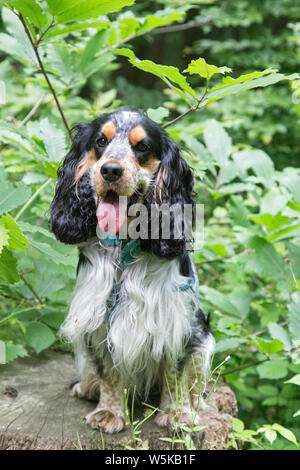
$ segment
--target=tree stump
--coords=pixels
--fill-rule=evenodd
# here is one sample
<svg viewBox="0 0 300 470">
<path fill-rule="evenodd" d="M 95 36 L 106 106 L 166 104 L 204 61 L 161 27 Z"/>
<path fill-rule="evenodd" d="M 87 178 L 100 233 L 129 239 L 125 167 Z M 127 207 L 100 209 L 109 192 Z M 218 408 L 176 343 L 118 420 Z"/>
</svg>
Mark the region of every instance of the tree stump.
<svg viewBox="0 0 300 470">
<path fill-rule="evenodd" d="M 70 391 L 70 384 L 77 380 L 74 362 L 72 354 L 52 351 L 48 351 L 36 356 L 19 359 L 7 365 L 0 366 L 0 450 L 22 450 L 29 449 L 54 450 L 77 449 L 109 449 L 113 450 L 131 448 L 136 446 L 132 434 L 128 428 L 119 434 L 109 435 L 91 429 L 85 422 L 84 416 L 95 408 L 95 403 L 72 397 Z M 237 406 L 234 394 L 226 385 L 218 385 L 216 389 L 211 395 L 212 406 L 201 413 L 202 419 L 201 423 L 205 428 L 190 435 L 197 449 L 221 450 L 225 448 L 231 429 L 232 418 L 237 412 Z M 172 438 L 172 431 L 157 427 L 153 422 L 152 418 L 148 418 L 141 427 L 140 437 L 143 443 L 143 447 L 154 450 L 163 449 L 171 449 L 173 445 L 169 442 L 160 438 Z M 180 449 L 187 449 L 176 443 L 175 448 Z"/>
</svg>

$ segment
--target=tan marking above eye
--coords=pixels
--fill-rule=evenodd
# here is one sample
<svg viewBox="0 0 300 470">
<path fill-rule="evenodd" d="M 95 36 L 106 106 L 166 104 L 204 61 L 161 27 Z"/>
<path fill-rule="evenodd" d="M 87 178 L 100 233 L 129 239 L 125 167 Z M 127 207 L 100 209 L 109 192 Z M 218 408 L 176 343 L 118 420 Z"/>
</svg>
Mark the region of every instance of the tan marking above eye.
<svg viewBox="0 0 300 470">
<path fill-rule="evenodd" d="M 114 138 L 114 137 L 116 133 L 116 128 L 115 124 L 111 121 L 109 121 L 103 125 L 101 129 L 102 135 L 103 133 L 109 142 Z"/>
<path fill-rule="evenodd" d="M 129 135 L 130 141 L 133 146 L 135 146 L 147 136 L 146 132 L 140 124 L 132 129 L 131 130 Z"/>
</svg>

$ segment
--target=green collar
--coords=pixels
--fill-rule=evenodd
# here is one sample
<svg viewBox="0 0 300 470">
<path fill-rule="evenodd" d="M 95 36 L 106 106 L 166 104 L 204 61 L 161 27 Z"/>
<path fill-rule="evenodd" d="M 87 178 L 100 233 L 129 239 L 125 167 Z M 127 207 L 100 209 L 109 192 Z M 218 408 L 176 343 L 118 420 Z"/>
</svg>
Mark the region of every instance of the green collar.
<svg viewBox="0 0 300 470">
<path fill-rule="evenodd" d="M 101 240 L 101 244 L 105 247 L 121 247 L 119 258 L 119 269 L 124 270 L 131 262 L 141 251 L 140 243 L 139 240 L 125 239 L 121 239 L 116 235 L 110 236 L 108 233 L 108 236 Z M 116 305 L 118 300 L 119 288 L 119 283 L 115 281 L 110 295 L 106 302 L 106 316 L 109 323 L 112 312 Z"/>
</svg>

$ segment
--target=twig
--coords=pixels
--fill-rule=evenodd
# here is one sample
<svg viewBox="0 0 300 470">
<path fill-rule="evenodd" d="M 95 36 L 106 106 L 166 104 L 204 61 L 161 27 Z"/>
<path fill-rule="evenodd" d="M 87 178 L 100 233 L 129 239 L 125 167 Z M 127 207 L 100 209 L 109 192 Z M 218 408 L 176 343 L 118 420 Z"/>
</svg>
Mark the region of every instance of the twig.
<svg viewBox="0 0 300 470">
<path fill-rule="evenodd" d="M 43 303 L 41 299 L 35 290 L 22 274 L 20 274 L 21 279 L 22 279 L 25 284 L 30 290 L 34 296 L 37 300 L 39 304 L 43 304 Z"/>
<path fill-rule="evenodd" d="M 40 309 L 46 306 L 46 304 L 37 304 L 39 305 L 31 306 L 29 307 L 24 309 L 13 312 L 7 316 L 0 320 L 0 324 L 4 323 L 14 316 L 24 312 L 33 310 L 34 309 Z"/>
<path fill-rule="evenodd" d="M 34 43 L 35 48 L 37 48 L 38 45 L 42 40 L 47 32 L 55 25 L 54 21 L 54 17 L 52 17 L 52 21 L 51 23 L 46 30 L 42 32 L 41 36 L 40 37 L 37 33 L 37 38 L 35 42 Z"/>
<path fill-rule="evenodd" d="M 247 338 L 253 336 L 258 336 L 267 332 L 269 330 L 266 328 L 262 330 L 254 333 L 251 333 L 245 336 L 245 338 Z M 288 322 L 286 321 L 283 322 L 278 324 L 278 326 L 282 326 L 281 327 L 289 325 L 288 324 Z"/>
<path fill-rule="evenodd" d="M 32 196 L 27 202 L 21 209 L 17 214 L 15 218 L 15 221 L 17 221 L 23 213 L 33 201 L 40 193 L 53 179 L 51 178 L 49 178 Z"/>
<path fill-rule="evenodd" d="M 265 362 L 269 360 L 269 358 L 266 358 L 266 359 L 252 363 L 249 363 L 243 366 L 241 366 L 231 370 L 222 372 L 220 374 L 221 376 L 228 375 L 233 373 L 238 372 L 247 368 L 255 366 Z"/>
<path fill-rule="evenodd" d="M 32 46 L 34 51 L 41 70 L 47 83 L 50 90 L 53 96 L 59 111 L 64 124 L 68 132 L 71 141 L 73 141 L 72 135 L 64 114 L 54 89 L 53 88 L 48 76 L 45 70 L 39 54 L 37 46 L 33 40 L 26 24 L 21 13 L 19 13 L 18 16 L 23 25 L 26 34 Z"/>
<path fill-rule="evenodd" d="M 198 27 L 198 26 L 202 26 L 212 21 L 213 17 L 209 17 L 207 18 L 203 18 L 202 21 L 195 21 L 187 23 L 176 25 L 165 27 L 161 27 L 151 31 L 151 34 L 162 34 L 175 32 L 182 31 Z"/>
<path fill-rule="evenodd" d="M 202 96 L 198 99 L 197 100 L 197 104 L 193 106 L 192 106 L 186 111 L 174 119 L 166 123 L 162 126 L 164 129 L 168 127 L 176 122 L 188 114 L 193 111 L 197 111 L 198 110 L 202 108 L 203 106 L 200 108 L 200 105 L 204 99 L 208 91 L 209 82 L 208 78 L 206 81 L 206 85 L 205 90 Z"/>
<path fill-rule="evenodd" d="M 28 121 L 35 113 L 41 104 L 45 97 L 44 93 L 39 99 L 37 103 L 36 103 L 32 109 L 23 120 L 23 121 L 17 123 L 16 126 L 18 128 L 19 128 L 26 124 Z"/>
<path fill-rule="evenodd" d="M 173 124 L 191 112 L 197 110 L 199 105 L 198 104 L 194 106 L 192 106 L 186 111 L 174 119 L 168 122 L 162 126 L 164 129 Z"/>
</svg>

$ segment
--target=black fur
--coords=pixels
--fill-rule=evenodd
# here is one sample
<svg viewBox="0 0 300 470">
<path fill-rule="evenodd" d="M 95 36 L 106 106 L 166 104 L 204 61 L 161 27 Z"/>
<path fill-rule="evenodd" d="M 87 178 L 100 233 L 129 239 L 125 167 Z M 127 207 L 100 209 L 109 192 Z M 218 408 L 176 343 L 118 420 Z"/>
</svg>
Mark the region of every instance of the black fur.
<svg viewBox="0 0 300 470">
<path fill-rule="evenodd" d="M 93 132 L 93 128 L 89 125 L 80 125 L 75 128 L 76 134 L 70 151 L 66 156 L 62 166 L 59 168 L 55 196 L 50 208 L 51 220 L 51 227 L 57 239 L 66 244 L 77 244 L 86 241 L 90 236 L 95 236 L 97 223 L 96 212 L 96 207 L 93 190 L 90 183 L 88 174 L 83 175 L 77 186 L 77 192 L 74 184 L 76 167 L 87 151 L 90 150 L 90 142 Z"/>
<path fill-rule="evenodd" d="M 150 234 L 150 222 L 149 225 L 149 236 L 147 240 L 141 240 L 141 248 L 145 251 L 150 251 L 159 256 L 170 258 L 178 257 L 185 251 L 186 243 L 191 240 L 186 237 L 183 216 L 184 204 L 190 204 L 194 209 L 194 193 L 193 189 L 194 179 L 191 169 L 180 153 L 178 146 L 165 133 L 161 128 L 160 133 L 160 155 L 161 163 L 157 172 L 165 176 L 160 179 L 161 183 L 159 185 L 153 184 L 150 188 L 145 199 L 145 203 L 150 214 L 151 213 L 150 206 L 156 203 L 171 206 L 177 204 L 183 214 L 181 220 L 176 220 L 176 224 L 181 224 L 182 228 L 180 238 L 174 238 L 174 217 L 171 213 L 171 235 L 170 239 L 163 239 L 161 236 L 162 229 L 161 225 L 162 217 L 159 213 L 160 235 L 159 240 L 151 239 Z M 157 195 L 160 189 L 161 200 L 157 200 Z"/>
</svg>

